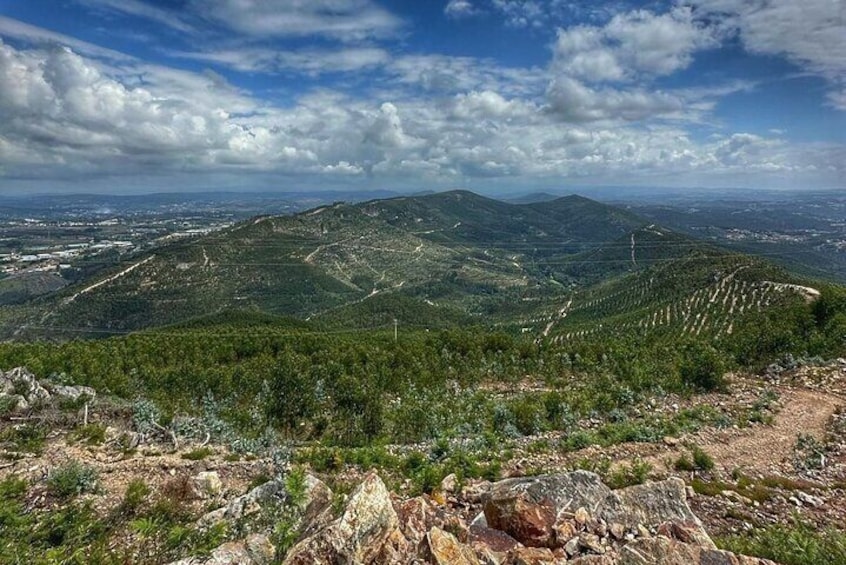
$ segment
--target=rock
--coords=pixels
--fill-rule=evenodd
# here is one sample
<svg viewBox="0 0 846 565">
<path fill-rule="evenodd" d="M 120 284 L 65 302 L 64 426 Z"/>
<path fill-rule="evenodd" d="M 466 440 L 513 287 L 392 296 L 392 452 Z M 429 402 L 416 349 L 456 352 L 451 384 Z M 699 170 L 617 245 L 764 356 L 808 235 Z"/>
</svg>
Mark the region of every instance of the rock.
<svg viewBox="0 0 846 565">
<path fill-rule="evenodd" d="M 796 496 L 799 500 L 805 504 L 810 505 L 814 507 L 819 507 L 823 505 L 824 501 L 822 498 L 811 495 L 802 491 L 797 491 Z"/>
<path fill-rule="evenodd" d="M 553 565 L 557 561 L 552 551 L 547 548 L 521 547 L 513 550 L 509 554 L 506 563 L 509 565 Z"/>
<path fill-rule="evenodd" d="M 485 517 L 484 512 L 480 512 L 471 522 L 470 527 L 477 526 L 481 526 L 488 527 L 487 521 Z"/>
<path fill-rule="evenodd" d="M 594 473 L 580 470 L 563 474 L 507 479 L 491 485 L 485 498 L 485 505 L 495 503 L 499 500 L 519 497 L 535 502 L 547 501 L 553 504 L 557 514 L 566 511 L 573 511 L 579 507 L 592 508 L 596 507 L 612 492 L 601 480 L 599 476 Z"/>
<path fill-rule="evenodd" d="M 53 394 L 61 398 L 75 401 L 84 396 L 90 399 L 94 399 L 96 396 L 96 392 L 93 388 L 85 386 L 79 386 L 51 385 L 50 387 Z"/>
<path fill-rule="evenodd" d="M 480 562 L 471 548 L 461 543 L 451 534 L 434 526 L 427 534 L 421 544 L 421 556 L 430 563 L 437 565 L 480 565 Z"/>
<path fill-rule="evenodd" d="M 485 516 L 490 527 L 504 531 L 525 545 L 533 547 L 550 547 L 554 545 L 554 537 L 553 528 L 556 518 L 555 508 L 549 501 L 535 502 L 519 496 L 512 498 L 501 498 L 485 505 Z"/>
<path fill-rule="evenodd" d="M 695 526 L 698 530 L 697 537 L 698 542 L 705 547 L 716 548 L 703 526 L 687 504 L 684 482 L 676 477 L 663 481 L 637 485 L 615 491 L 604 500 L 598 513 L 608 523 L 638 524 L 648 527 L 656 527 L 665 522 L 680 522 Z"/>
<path fill-rule="evenodd" d="M 399 530 L 398 517 L 391 503 L 390 495 L 381 479 L 371 471 L 351 495 L 341 516 L 313 534 L 298 542 L 289 552 L 283 563 L 300 565 L 326 563 L 375 563 L 386 541 Z"/>
<path fill-rule="evenodd" d="M 21 366 L 4 373 L 0 371 L 0 397 L 11 397 L 14 404 L 14 409 L 19 412 L 28 410 L 33 406 L 50 399 L 50 393 L 39 383 L 34 375 L 26 369 Z"/>
<path fill-rule="evenodd" d="M 573 522 L 566 520 L 562 521 L 556 522 L 553 528 L 555 539 L 555 545 L 559 547 L 564 545 L 568 541 L 577 535 L 577 529 Z"/>
<path fill-rule="evenodd" d="M 396 510 L 402 531 L 406 538 L 414 545 L 419 544 L 433 526 L 442 526 L 444 522 L 444 514 L 442 510 L 431 503 L 427 497 L 420 496 L 405 501 L 397 505 Z"/>
<path fill-rule="evenodd" d="M 740 494 L 735 491 L 729 490 L 723 490 L 720 494 L 725 498 L 732 501 L 737 502 L 744 505 L 750 506 L 754 503 L 752 500 Z"/>
<path fill-rule="evenodd" d="M 518 541 L 504 532 L 484 526 L 471 525 L 469 532 L 468 541 L 475 548 L 478 546 L 483 545 L 498 553 L 505 554 L 516 547 L 521 545 Z"/>
<path fill-rule="evenodd" d="M 610 533 L 613 538 L 619 541 L 624 539 L 625 533 L 625 527 L 621 524 L 617 522 L 612 522 L 608 528 Z"/>
<path fill-rule="evenodd" d="M 578 557 L 567 562 L 568 565 L 618 565 L 618 556 L 607 553 L 603 555 L 587 555 Z"/>
<path fill-rule="evenodd" d="M 440 490 L 445 493 L 455 493 L 458 488 L 458 481 L 456 476 L 453 472 L 442 479 L 440 486 Z"/>
<path fill-rule="evenodd" d="M 249 522 L 245 519 L 259 512 L 263 506 L 283 506 L 289 503 L 289 496 L 283 480 L 275 479 L 258 486 L 247 493 L 232 500 L 225 506 L 204 515 L 198 522 L 199 528 L 206 528 L 223 521 L 239 526 L 243 525 L 249 531 Z M 300 514 L 298 527 L 300 532 L 315 524 L 315 520 L 323 513 L 331 507 L 333 493 L 323 482 L 308 473 L 305 478 L 305 486 L 304 501 Z"/>
<path fill-rule="evenodd" d="M 265 535 L 252 535 L 245 540 L 228 542 L 213 550 L 211 554 L 207 559 L 193 558 L 188 558 L 170 563 L 170 565 L 270 565 L 275 561 L 276 549 Z"/>
<path fill-rule="evenodd" d="M 409 562 L 413 557 L 414 547 L 405 537 L 400 529 L 394 529 L 388 536 L 374 562 L 380 564 L 404 564 Z"/>
<path fill-rule="evenodd" d="M 600 538 L 595 534 L 584 532 L 578 536 L 578 542 L 580 549 L 597 554 L 605 554 L 605 549 L 601 544 Z"/>
<path fill-rule="evenodd" d="M 465 521 L 460 516 L 452 515 L 447 517 L 444 521 L 442 529 L 456 536 L 459 541 L 463 543 L 466 543 L 469 537 L 469 529 Z"/>
<path fill-rule="evenodd" d="M 577 536 L 567 541 L 568 542 L 564 545 L 564 549 L 568 556 L 572 557 L 579 554 L 579 537 Z"/>
<path fill-rule="evenodd" d="M 195 489 L 202 498 L 214 498 L 220 495 L 223 489 L 222 481 L 216 471 L 205 471 L 198 474 L 192 478 Z"/>
<path fill-rule="evenodd" d="M 583 471 L 576 471 L 564 474 L 511 479 L 504 480 L 492 485 L 485 500 L 484 511 L 487 522 L 490 527 L 504 531 L 525 545 L 536 547 L 551 547 L 554 543 L 553 527 L 557 517 L 564 512 L 583 507 L 594 508 L 611 494 L 610 488 L 604 485 L 596 474 Z"/>
<path fill-rule="evenodd" d="M 245 541 L 246 548 L 249 555 L 257 565 L 269 565 L 275 562 L 276 556 L 276 549 L 266 535 L 254 534 L 247 537 Z"/>
</svg>

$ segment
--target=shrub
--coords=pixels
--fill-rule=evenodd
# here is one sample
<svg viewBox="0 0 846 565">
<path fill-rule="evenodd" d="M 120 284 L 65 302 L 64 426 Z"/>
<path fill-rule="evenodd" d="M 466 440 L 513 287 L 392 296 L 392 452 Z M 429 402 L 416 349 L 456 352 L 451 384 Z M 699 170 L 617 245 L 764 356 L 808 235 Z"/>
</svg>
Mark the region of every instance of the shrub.
<svg viewBox="0 0 846 565">
<path fill-rule="evenodd" d="M 713 470 L 715 464 L 712 457 L 698 446 L 692 446 L 690 456 L 687 454 L 682 454 L 674 463 L 674 470 L 682 472 L 705 471 Z"/>
<path fill-rule="evenodd" d="M 106 428 L 105 424 L 99 423 L 92 424 L 81 426 L 73 431 L 70 438 L 74 441 L 83 443 L 92 446 L 104 443 L 106 438 Z"/>
<path fill-rule="evenodd" d="M 609 487 L 616 489 L 644 483 L 653 467 L 647 462 L 636 458 L 630 465 L 623 464 L 608 474 L 605 480 Z"/>
<path fill-rule="evenodd" d="M 7 443 L 15 451 L 37 454 L 42 452 L 46 443 L 47 429 L 44 424 L 26 423 L 20 425 L 8 427 L 0 432 L 0 444 Z"/>
<path fill-rule="evenodd" d="M 709 471 L 713 469 L 715 465 L 712 457 L 698 446 L 692 447 L 693 464 L 696 469 L 702 471 Z"/>
<path fill-rule="evenodd" d="M 53 470 L 47 481 L 48 490 L 55 496 L 65 499 L 86 493 L 92 493 L 97 491 L 99 483 L 98 474 L 96 470 L 75 460 L 71 460 Z"/>
<path fill-rule="evenodd" d="M 214 450 L 212 448 L 203 446 L 192 450 L 181 455 L 181 458 L 194 461 L 202 460 L 211 455 L 214 454 Z"/>
<path fill-rule="evenodd" d="M 801 471 L 805 471 L 822 469 L 825 463 L 825 449 L 824 445 L 811 435 L 805 434 L 799 434 L 794 448 L 793 459 L 794 468 Z"/>
<path fill-rule="evenodd" d="M 810 524 L 800 522 L 789 526 L 775 525 L 755 530 L 747 534 L 738 534 L 715 539 L 719 547 L 738 553 L 769 559 L 787 565 L 846 564 L 846 533 L 836 529 L 818 529 Z"/>
<path fill-rule="evenodd" d="M 696 469 L 693 463 L 690 458 L 687 454 L 683 454 L 674 462 L 674 470 L 681 472 L 692 472 Z"/>
<path fill-rule="evenodd" d="M 123 514 L 129 515 L 134 514 L 143 503 L 150 492 L 148 485 L 141 479 L 136 478 L 129 483 L 125 492 L 124 497 L 119 507 L 119 511 Z"/>
<path fill-rule="evenodd" d="M 724 379 L 724 374 L 728 368 L 724 355 L 711 346 L 697 342 L 692 342 L 682 349 L 682 358 L 679 363 L 679 374 L 684 384 L 698 390 L 707 392 L 714 391 L 722 391 L 726 389 L 726 383 Z"/>
</svg>

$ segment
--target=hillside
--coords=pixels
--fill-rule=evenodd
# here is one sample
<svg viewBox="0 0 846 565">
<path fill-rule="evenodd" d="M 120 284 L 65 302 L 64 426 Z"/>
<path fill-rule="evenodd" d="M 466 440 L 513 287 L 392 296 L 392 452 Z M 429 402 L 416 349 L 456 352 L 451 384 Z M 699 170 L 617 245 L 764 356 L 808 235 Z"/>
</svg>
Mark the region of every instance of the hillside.
<svg viewBox="0 0 846 565">
<path fill-rule="evenodd" d="M 352 204 L 336 203 L 291 216 L 259 217 L 216 233 L 138 253 L 119 266 L 99 273 L 83 282 L 15 306 L 0 308 L 3 335 L 62 337 L 118 333 L 183 322 L 219 312 L 241 310 L 296 317 L 334 328 L 375 328 L 394 324 L 432 328 L 472 324 L 567 338 L 610 327 L 678 327 L 685 331 L 729 331 L 734 315 L 764 308 L 796 288 L 794 278 L 753 258 L 722 250 L 647 222 L 632 213 L 576 195 L 545 202 L 510 204 L 462 190 Z M 707 294 L 710 306 L 705 309 L 701 298 Z"/>
</svg>

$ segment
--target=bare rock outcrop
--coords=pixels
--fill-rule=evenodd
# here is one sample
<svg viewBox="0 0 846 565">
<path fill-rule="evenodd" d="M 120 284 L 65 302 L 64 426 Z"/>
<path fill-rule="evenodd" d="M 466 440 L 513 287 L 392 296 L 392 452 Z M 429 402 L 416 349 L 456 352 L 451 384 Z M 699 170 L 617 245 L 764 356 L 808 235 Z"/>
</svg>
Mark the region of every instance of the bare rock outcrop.
<svg viewBox="0 0 846 565">
<path fill-rule="evenodd" d="M 291 565 L 349 563 L 370 563 L 385 562 L 378 559 L 386 550 L 396 555 L 392 558 L 398 559 L 404 550 L 403 545 L 408 544 L 399 528 L 399 521 L 392 504 L 390 494 L 381 479 L 374 473 L 370 473 L 352 494 L 341 516 L 322 529 L 302 540 L 292 547 L 283 563 Z M 398 547 L 388 550 L 384 546 L 390 541 Z"/>
<path fill-rule="evenodd" d="M 317 479 L 307 475 L 308 494 L 298 526 L 299 539 L 283 559 L 285 565 L 386 564 L 427 563 L 435 565 L 556 565 L 566 563 L 589 565 L 774 565 L 769 561 L 718 550 L 687 502 L 683 481 L 671 479 L 611 491 L 594 473 L 577 472 L 507 480 L 489 485 L 484 496 L 484 513 L 476 517 L 468 527 L 458 508 L 425 496 L 395 501 L 377 474 L 370 472 L 349 498 L 338 516 L 331 514 L 331 491 Z M 251 505 L 287 504 L 283 484 L 271 481 L 203 518 L 207 523 L 221 519 L 249 519 Z M 258 565 L 273 556 L 273 548 L 261 545 L 262 538 L 254 535 L 243 540 L 222 545 L 205 561 L 187 561 L 181 564 L 225 565 L 232 562 Z"/>
</svg>

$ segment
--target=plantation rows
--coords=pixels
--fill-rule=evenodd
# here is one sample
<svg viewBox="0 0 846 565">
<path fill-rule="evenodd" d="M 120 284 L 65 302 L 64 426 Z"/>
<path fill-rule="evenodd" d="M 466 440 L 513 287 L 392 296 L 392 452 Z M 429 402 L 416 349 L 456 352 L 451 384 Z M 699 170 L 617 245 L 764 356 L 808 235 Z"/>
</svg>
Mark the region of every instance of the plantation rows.
<svg viewBox="0 0 846 565">
<path fill-rule="evenodd" d="M 595 334 L 603 330 L 617 331 L 634 329 L 644 331 L 660 328 L 669 329 L 679 334 L 718 337 L 731 334 L 738 319 L 751 312 L 759 312 L 768 308 L 785 296 L 811 298 L 815 290 L 791 284 L 759 280 L 751 281 L 740 279 L 738 275 L 750 266 L 742 265 L 712 283 L 691 292 L 681 294 L 672 291 L 672 281 L 661 280 L 657 277 L 642 278 L 627 289 L 616 290 L 601 297 L 577 300 L 565 318 L 561 317 L 554 341 L 558 343 Z"/>
</svg>

